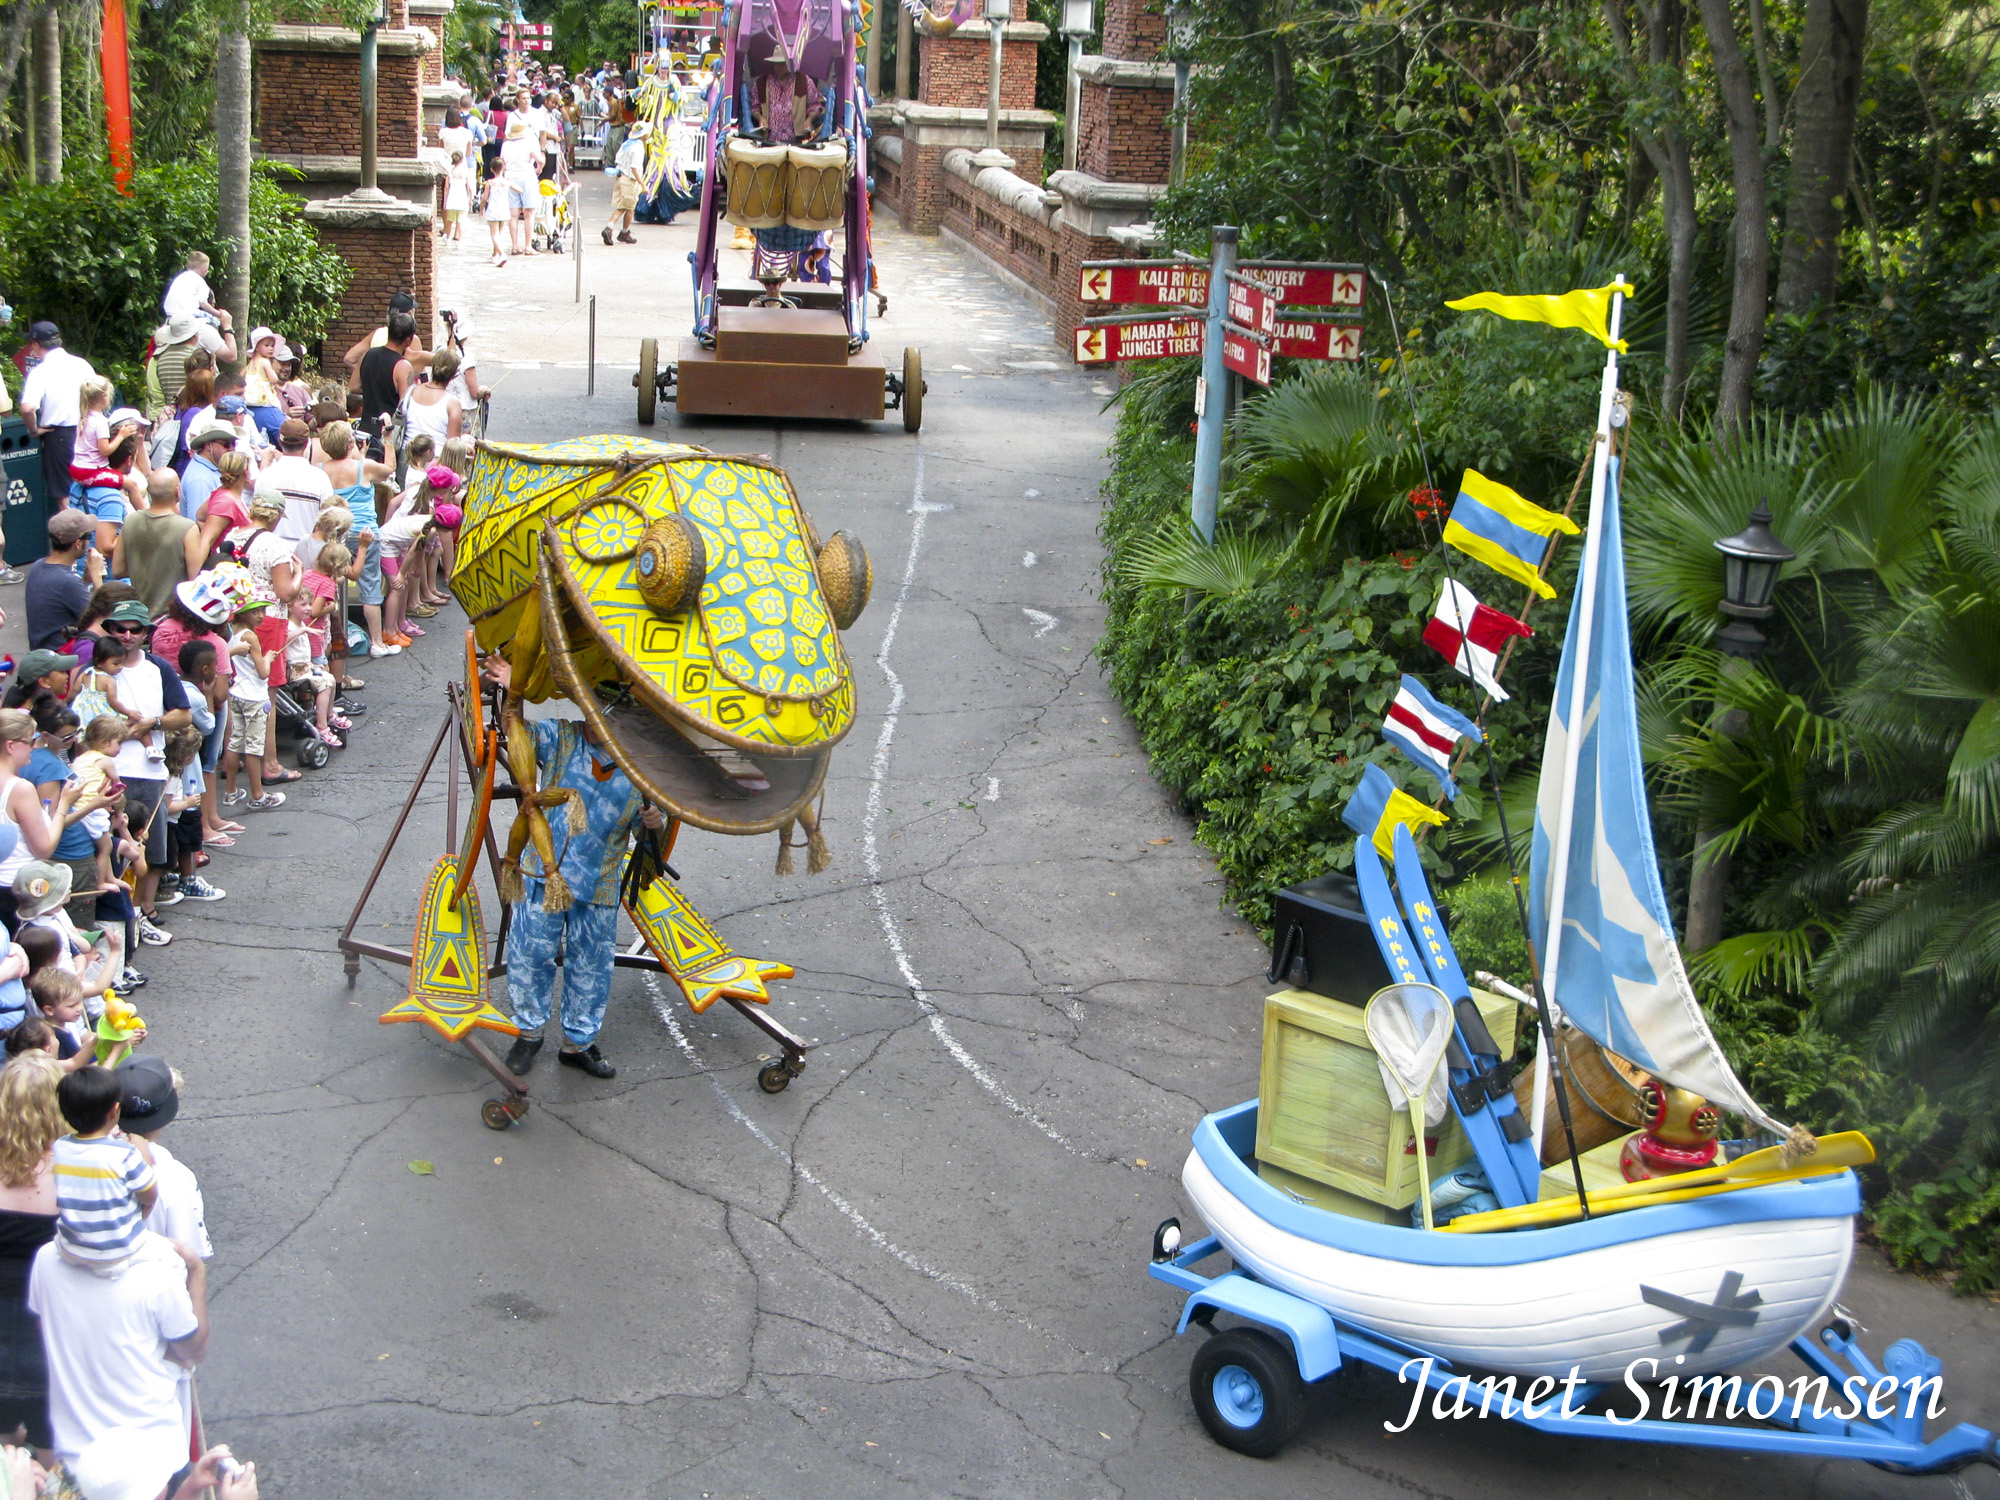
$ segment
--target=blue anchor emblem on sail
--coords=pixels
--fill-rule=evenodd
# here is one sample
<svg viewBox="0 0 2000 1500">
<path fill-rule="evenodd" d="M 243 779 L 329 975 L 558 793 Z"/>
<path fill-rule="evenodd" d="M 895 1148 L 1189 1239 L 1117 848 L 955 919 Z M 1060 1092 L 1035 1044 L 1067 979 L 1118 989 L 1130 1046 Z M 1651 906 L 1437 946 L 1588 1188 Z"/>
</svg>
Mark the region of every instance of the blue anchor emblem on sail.
<svg viewBox="0 0 2000 1500">
<path fill-rule="evenodd" d="M 1645 1302 L 1680 1316 L 1680 1321 L 1665 1326 L 1658 1332 L 1659 1342 L 1668 1344 L 1682 1337 L 1690 1337 L 1687 1354 L 1704 1353 L 1722 1328 L 1753 1327 L 1760 1318 L 1761 1294 L 1754 1289 L 1739 1295 L 1743 1274 L 1732 1270 L 1724 1273 L 1713 1303 L 1703 1304 L 1641 1283 L 1640 1294 Z"/>
</svg>

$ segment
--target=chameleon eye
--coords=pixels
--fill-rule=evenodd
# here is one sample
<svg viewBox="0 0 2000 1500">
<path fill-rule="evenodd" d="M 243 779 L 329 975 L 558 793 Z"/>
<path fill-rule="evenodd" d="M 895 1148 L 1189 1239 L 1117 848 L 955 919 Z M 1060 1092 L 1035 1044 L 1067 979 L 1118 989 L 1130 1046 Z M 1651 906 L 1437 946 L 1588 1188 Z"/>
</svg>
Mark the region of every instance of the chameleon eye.
<svg viewBox="0 0 2000 1500">
<path fill-rule="evenodd" d="M 638 545 L 634 562 L 639 592 L 653 610 L 666 617 L 684 613 L 696 603 L 709 566 L 702 534 L 689 519 L 677 513 L 648 523 Z"/>
<path fill-rule="evenodd" d="M 865 608 L 872 590 L 872 568 L 862 543 L 848 531 L 836 531 L 821 545 L 816 560 L 822 590 L 834 622 L 843 631 L 851 627 Z"/>
</svg>

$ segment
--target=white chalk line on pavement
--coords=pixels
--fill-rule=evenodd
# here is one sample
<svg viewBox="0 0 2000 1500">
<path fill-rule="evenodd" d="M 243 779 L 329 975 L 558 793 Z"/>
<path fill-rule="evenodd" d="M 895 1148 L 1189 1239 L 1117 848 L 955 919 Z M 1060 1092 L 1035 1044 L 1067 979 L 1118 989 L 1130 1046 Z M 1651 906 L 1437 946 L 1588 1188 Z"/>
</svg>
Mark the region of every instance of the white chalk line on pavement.
<svg viewBox="0 0 2000 1500">
<path fill-rule="evenodd" d="M 916 571 L 929 515 L 950 507 L 929 504 L 924 497 L 925 457 L 920 438 L 916 450 L 911 510 L 912 526 L 905 566 L 875 662 L 889 684 L 890 694 L 871 761 L 863 824 L 863 857 L 874 907 L 886 943 L 912 997 L 927 1018 L 929 1028 L 954 1059 L 997 1101 L 1069 1152 L 1083 1154 L 1067 1138 L 1009 1092 L 958 1040 L 930 997 L 912 963 L 888 903 L 877 833 L 883 806 L 892 745 L 906 697 L 904 684 L 889 662 Z"/>
<path fill-rule="evenodd" d="M 796 1158 L 744 1111 L 693 1047 L 654 974 L 646 973 L 641 977 L 655 1012 L 664 1023 L 679 1051 L 704 1077 L 729 1114 L 768 1149 L 781 1158 L 800 1180 L 818 1192 L 871 1243 L 910 1269 L 957 1292 L 989 1310 L 998 1310 L 998 1305 L 963 1280 L 935 1268 L 900 1247 L 879 1230 L 846 1199 Z"/>
</svg>

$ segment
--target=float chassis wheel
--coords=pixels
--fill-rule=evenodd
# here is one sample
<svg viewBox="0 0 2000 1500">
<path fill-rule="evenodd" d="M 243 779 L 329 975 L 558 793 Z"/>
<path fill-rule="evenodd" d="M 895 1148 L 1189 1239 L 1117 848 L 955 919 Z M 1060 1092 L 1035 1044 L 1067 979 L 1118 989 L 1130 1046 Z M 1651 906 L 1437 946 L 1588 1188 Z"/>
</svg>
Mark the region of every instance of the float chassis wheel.
<svg viewBox="0 0 2000 1500">
<path fill-rule="evenodd" d="M 513 1123 L 525 1115 L 529 1107 L 529 1098 L 525 1094 L 504 1098 L 485 1099 L 481 1107 L 481 1120 L 490 1130 L 501 1131 L 509 1129 Z"/>
<path fill-rule="evenodd" d="M 1254 1328 L 1237 1328 L 1211 1338 L 1194 1354 L 1190 1374 L 1191 1394 L 1201 1423 L 1216 1442 L 1237 1452 L 1260 1458 L 1274 1456 L 1291 1440 L 1302 1420 L 1304 1388 L 1291 1352 L 1270 1335 Z"/>
<path fill-rule="evenodd" d="M 658 394 L 659 351 L 657 339 L 649 337 L 641 340 L 638 372 L 635 381 L 638 393 L 637 415 L 640 425 L 652 426 L 656 421 Z"/>
<path fill-rule="evenodd" d="M 905 348 L 903 362 L 903 390 L 901 406 L 904 428 L 911 433 L 917 433 L 921 427 L 925 386 L 922 371 L 921 351 L 915 348 Z"/>
</svg>

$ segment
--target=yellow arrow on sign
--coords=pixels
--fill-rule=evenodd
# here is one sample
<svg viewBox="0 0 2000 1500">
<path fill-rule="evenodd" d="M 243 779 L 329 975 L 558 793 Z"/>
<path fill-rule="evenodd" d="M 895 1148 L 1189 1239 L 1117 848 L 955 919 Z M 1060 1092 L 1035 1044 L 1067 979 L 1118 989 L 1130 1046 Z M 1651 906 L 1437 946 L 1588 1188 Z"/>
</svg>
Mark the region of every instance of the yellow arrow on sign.
<svg viewBox="0 0 2000 1500">
<path fill-rule="evenodd" d="M 1331 340 L 1331 357 L 1344 359 L 1357 358 L 1359 354 L 1359 329 L 1354 327 L 1343 327 L 1334 329 Z"/>
<path fill-rule="evenodd" d="M 1076 357 L 1079 362 L 1102 362 L 1105 358 L 1103 329 L 1085 328 L 1076 330 Z"/>
<path fill-rule="evenodd" d="M 1103 301 L 1108 299 L 1110 280 L 1108 273 L 1100 269 L 1085 272 L 1082 284 L 1082 301 Z"/>
</svg>

